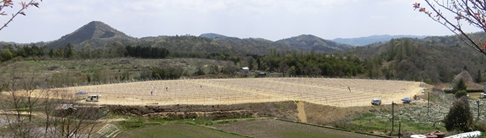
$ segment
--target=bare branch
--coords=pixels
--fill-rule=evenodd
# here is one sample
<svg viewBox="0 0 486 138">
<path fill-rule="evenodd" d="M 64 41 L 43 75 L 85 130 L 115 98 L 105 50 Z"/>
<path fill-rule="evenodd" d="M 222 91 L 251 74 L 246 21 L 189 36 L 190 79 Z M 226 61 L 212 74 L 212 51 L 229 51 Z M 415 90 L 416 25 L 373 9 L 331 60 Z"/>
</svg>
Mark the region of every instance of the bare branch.
<svg viewBox="0 0 486 138">
<path fill-rule="evenodd" d="M 26 10 L 27 10 L 29 6 L 34 6 L 38 8 L 39 7 L 39 3 L 34 0 L 30 0 L 30 2 L 27 2 L 27 3 L 23 1 L 20 2 L 21 7 L 16 13 L 12 14 L 12 15 L 4 24 L 0 26 L 0 31 L 3 29 L 8 26 L 8 24 L 12 22 L 14 18 L 18 16 L 18 15 L 22 15 L 26 16 L 25 11 Z M 3 4 L 0 4 L 0 16 L 4 16 L 8 15 L 7 13 L 2 10 L 5 8 L 13 8 L 14 5 L 12 0 L 2 0 Z"/>
<path fill-rule="evenodd" d="M 420 3 L 414 3 L 413 5 L 414 9 L 419 9 L 419 12 L 422 12 L 429 16 L 431 19 L 441 24 L 455 34 L 469 46 L 480 52 L 484 55 L 486 55 L 486 44 L 481 41 L 475 41 L 463 30 L 462 26 L 462 22 L 468 23 L 486 32 L 486 5 L 484 1 L 476 0 L 448 0 L 444 1 L 434 0 L 424 0 L 427 4 L 433 11 L 428 11 L 423 7 L 420 6 Z M 447 18 L 440 10 L 442 9 L 446 11 L 446 12 L 454 15 L 455 17 L 451 19 Z M 451 22 L 456 19 L 455 23 Z"/>
</svg>

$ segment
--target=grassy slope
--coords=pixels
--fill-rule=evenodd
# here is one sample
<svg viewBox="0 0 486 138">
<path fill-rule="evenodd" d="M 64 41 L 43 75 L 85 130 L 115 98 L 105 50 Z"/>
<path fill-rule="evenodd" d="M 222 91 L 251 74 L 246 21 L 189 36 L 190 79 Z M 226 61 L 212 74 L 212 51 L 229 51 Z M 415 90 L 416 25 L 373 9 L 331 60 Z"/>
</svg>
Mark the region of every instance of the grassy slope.
<svg viewBox="0 0 486 138">
<path fill-rule="evenodd" d="M 208 128 L 200 126 L 193 125 L 187 124 L 168 124 L 166 125 L 162 125 L 152 126 L 136 129 L 125 131 L 119 134 L 118 134 L 117 138 L 156 138 L 160 137 L 181 138 L 189 138 L 193 137 L 202 138 L 240 138 L 244 136 L 240 136 L 215 130 Z"/>
<path fill-rule="evenodd" d="M 121 133 L 117 135 L 117 138 L 143 138 L 160 137 L 183 138 L 187 137 L 210 138 L 224 138 L 243 137 L 247 136 L 260 138 L 310 138 L 333 137 L 357 137 L 364 138 L 373 137 L 375 136 L 366 135 L 350 132 L 303 124 L 264 118 L 255 119 L 257 118 L 233 119 L 215 121 L 202 119 L 190 120 L 177 120 L 155 119 L 134 118 L 117 123 L 123 129 Z"/>
<path fill-rule="evenodd" d="M 87 75 L 90 74 L 94 82 L 94 74 L 99 71 L 100 75 L 99 80 L 106 82 L 113 82 L 121 77 L 123 72 L 129 72 L 129 79 L 138 79 L 142 70 L 152 67 L 165 67 L 170 64 L 173 67 L 180 67 L 183 71 L 183 76 L 192 75 L 196 71 L 197 67 L 203 67 L 204 70 L 210 70 L 207 68 L 211 65 L 217 65 L 220 69 L 229 63 L 229 61 L 224 61 L 204 59 L 181 58 L 171 59 L 147 59 L 125 58 L 118 58 L 114 59 L 103 59 L 81 60 L 51 60 L 21 61 L 10 63 L 0 63 L 0 84 L 2 84 L 2 80 L 7 80 L 12 77 L 12 73 L 22 77 L 20 78 L 30 78 L 27 76 L 34 76 L 34 79 L 44 80 L 45 79 L 50 79 L 51 75 L 58 74 L 58 76 L 65 77 L 64 85 L 71 85 L 75 83 L 79 84 L 83 84 L 87 82 Z M 67 74 L 65 75 L 59 75 L 60 74 Z"/>
<path fill-rule="evenodd" d="M 389 121 L 389 118 L 377 117 L 376 115 L 372 114 L 366 114 L 359 118 L 358 118 L 351 122 L 354 126 L 360 127 L 361 130 L 366 131 L 381 131 L 384 133 L 388 133 L 391 129 L 391 121 Z M 401 129 L 402 133 L 406 133 L 411 132 L 409 133 L 423 134 L 434 131 L 438 130 L 443 132 L 447 132 L 446 131 L 443 125 L 444 124 L 438 123 L 435 124 L 428 122 L 411 121 L 405 119 L 401 121 Z M 398 125 L 399 123 L 398 118 L 395 122 L 394 127 L 395 125 L 394 132 L 395 134 L 398 133 Z"/>
<path fill-rule="evenodd" d="M 81 71 L 79 72 L 91 71 L 94 69 L 103 69 L 116 71 L 120 70 L 124 70 L 135 71 L 141 68 L 146 67 L 164 67 L 168 65 L 177 67 L 181 67 L 191 73 L 195 72 L 198 66 L 205 66 L 213 64 L 220 66 L 231 61 L 225 61 L 206 59 L 185 58 L 165 59 L 149 59 L 127 58 L 111 58 L 106 59 L 78 60 L 38 60 L 22 61 L 10 63 L 2 63 L 0 67 L 1 71 L 0 75 L 7 73 L 13 69 L 14 69 L 19 73 L 31 73 L 31 71 L 35 71 L 37 73 L 42 72 L 50 72 L 57 71 L 61 72 L 72 71 Z"/>
<path fill-rule="evenodd" d="M 334 137 L 358 137 L 362 138 L 373 137 L 373 136 L 364 135 L 355 133 L 314 126 L 296 123 L 287 122 L 283 121 L 275 120 L 256 120 L 254 121 L 246 121 L 215 125 L 215 127 L 222 130 L 236 133 L 253 137 L 278 138 L 311 138 Z"/>
</svg>

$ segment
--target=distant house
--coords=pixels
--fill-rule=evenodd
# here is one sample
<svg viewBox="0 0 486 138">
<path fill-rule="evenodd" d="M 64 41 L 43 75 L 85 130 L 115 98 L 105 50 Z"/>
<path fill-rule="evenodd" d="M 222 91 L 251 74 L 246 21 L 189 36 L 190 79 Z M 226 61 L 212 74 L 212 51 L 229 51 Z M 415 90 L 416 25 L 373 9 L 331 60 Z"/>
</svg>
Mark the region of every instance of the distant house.
<svg viewBox="0 0 486 138">
<path fill-rule="evenodd" d="M 259 78 L 263 78 L 266 77 L 266 73 L 264 72 L 260 72 L 258 76 Z"/>
<path fill-rule="evenodd" d="M 240 70 L 240 72 L 246 72 L 246 73 L 250 71 L 249 67 L 242 67 Z"/>
<path fill-rule="evenodd" d="M 238 75 L 240 77 L 248 77 L 248 75 L 250 72 L 249 68 L 247 67 L 244 67 L 240 68 L 240 69 L 237 73 L 236 71 L 236 75 Z"/>
</svg>

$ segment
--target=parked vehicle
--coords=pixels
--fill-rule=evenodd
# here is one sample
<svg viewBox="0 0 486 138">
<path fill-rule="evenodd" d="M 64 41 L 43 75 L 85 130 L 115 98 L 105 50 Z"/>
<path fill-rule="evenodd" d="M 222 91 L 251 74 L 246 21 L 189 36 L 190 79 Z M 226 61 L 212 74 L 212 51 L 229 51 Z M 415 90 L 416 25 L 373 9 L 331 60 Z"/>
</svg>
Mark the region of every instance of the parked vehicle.
<svg viewBox="0 0 486 138">
<path fill-rule="evenodd" d="M 90 95 L 84 100 L 87 102 L 98 102 L 99 98 L 101 95 Z"/>
<path fill-rule="evenodd" d="M 405 104 L 408 103 L 411 103 L 411 99 L 408 97 L 406 97 L 400 100 Z"/>
<path fill-rule="evenodd" d="M 371 103 L 373 105 L 381 105 L 382 102 L 381 99 L 373 99 Z"/>
<path fill-rule="evenodd" d="M 80 91 L 76 93 L 75 96 L 77 100 L 83 100 L 87 97 L 85 96 L 88 95 L 88 93 L 83 91 Z"/>
</svg>

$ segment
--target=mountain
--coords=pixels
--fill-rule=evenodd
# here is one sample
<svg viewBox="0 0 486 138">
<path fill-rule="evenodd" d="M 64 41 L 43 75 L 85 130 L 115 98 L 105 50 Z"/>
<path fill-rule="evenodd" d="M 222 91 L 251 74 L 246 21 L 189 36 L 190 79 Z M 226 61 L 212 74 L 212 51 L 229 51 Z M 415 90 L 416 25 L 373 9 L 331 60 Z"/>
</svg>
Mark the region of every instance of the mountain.
<svg viewBox="0 0 486 138">
<path fill-rule="evenodd" d="M 147 37 L 142 38 L 136 43 L 139 44 L 148 45 L 154 47 L 162 47 L 166 48 L 170 51 L 178 53 L 206 53 L 215 54 L 219 53 L 234 54 L 242 56 L 243 55 L 252 54 L 263 55 L 267 53 L 268 51 L 273 49 L 280 52 L 290 51 L 292 50 L 308 52 L 312 50 L 319 52 L 329 52 L 340 51 L 351 48 L 352 46 L 341 44 L 310 35 L 302 35 L 274 42 L 273 41 L 261 38 L 245 38 L 243 39 L 235 37 L 228 37 L 224 35 L 208 33 L 197 36 L 186 35 L 180 36 L 169 36 Z"/>
<path fill-rule="evenodd" d="M 374 43 L 380 42 L 384 42 L 388 41 L 392 39 L 401 38 L 425 38 L 426 36 L 405 35 L 404 35 L 374 35 L 365 37 L 349 38 L 339 38 L 333 39 L 333 41 L 345 44 L 353 45 L 354 46 L 361 46 L 368 45 Z"/>
<path fill-rule="evenodd" d="M 52 48 L 58 48 L 66 45 L 70 42 L 76 49 L 80 49 L 86 45 L 90 45 L 94 48 L 100 48 L 108 44 L 112 44 L 118 42 L 121 46 L 134 45 L 157 47 L 162 47 L 166 48 L 173 53 L 207 53 L 217 54 L 220 53 L 235 54 L 239 55 L 254 54 L 262 55 L 271 49 L 275 49 L 278 51 L 287 51 L 294 50 L 308 52 L 312 50 L 319 52 L 328 52 L 341 51 L 352 47 L 349 45 L 341 44 L 328 40 L 323 39 L 312 35 L 302 35 L 286 39 L 283 39 L 275 42 L 260 38 L 248 38 L 242 39 L 235 37 L 229 37 L 224 35 L 213 33 L 207 33 L 196 36 L 189 35 L 177 36 L 166 36 L 144 37 L 139 39 L 128 36 L 122 32 L 117 30 L 102 22 L 98 21 L 92 21 L 73 32 L 64 36 L 57 40 L 42 44 Z"/>
<path fill-rule="evenodd" d="M 95 46 L 101 46 L 115 42 L 119 42 L 123 44 L 132 42 L 136 40 L 136 39 L 125 34 L 117 30 L 102 22 L 98 21 L 92 21 L 73 32 L 64 36 L 57 40 L 48 43 L 47 45 L 50 47 L 56 48 L 67 45 L 69 43 L 75 46 L 82 46 L 88 44 Z"/>
<path fill-rule="evenodd" d="M 200 37 L 209 38 L 210 39 L 223 38 L 227 38 L 229 37 L 224 35 L 213 33 L 205 33 L 198 36 Z"/>
<path fill-rule="evenodd" d="M 353 70 L 347 72 L 360 72 L 356 77 L 365 78 L 422 81 L 435 84 L 453 81 L 455 75 L 466 69 L 472 78 L 486 78 L 486 57 L 465 44 L 456 36 L 433 36 L 422 38 L 392 38 L 400 36 L 373 36 L 373 38 L 383 38 L 392 39 L 382 42 L 369 44 L 365 46 L 356 47 L 321 38 L 311 35 L 301 35 L 276 41 L 259 38 L 240 38 L 211 33 L 203 34 L 199 36 L 186 35 L 166 36 L 157 36 L 138 38 L 133 38 L 99 21 L 93 21 L 55 41 L 34 43 L 38 46 L 49 46 L 42 52 L 47 53 L 50 48 L 58 48 L 70 42 L 81 53 L 89 53 L 91 59 L 91 48 L 87 51 L 79 50 L 89 44 L 101 57 L 109 54 L 114 55 L 109 57 L 119 57 L 125 54 L 125 46 L 163 48 L 168 50 L 170 57 L 213 58 L 236 61 L 248 57 L 265 57 L 276 67 L 280 66 L 278 60 L 278 52 L 283 53 L 289 51 L 294 55 L 312 51 L 320 53 L 335 52 L 331 54 L 321 54 L 320 63 L 329 62 L 333 64 L 340 60 L 345 64 L 338 68 L 332 68 L 326 65 L 319 66 L 303 65 L 304 68 L 294 68 L 296 72 L 315 72 L 321 75 L 325 72 L 335 72 L 332 70 L 345 70 L 345 68 Z M 2 50 L 2 45 L 9 45 L 13 47 L 12 52 L 20 53 L 14 56 L 31 55 L 35 54 L 35 48 L 23 47 L 31 44 L 23 44 L 0 42 L 0 57 L 7 61 L 15 57 Z M 486 33 L 481 32 L 470 34 L 471 39 L 486 42 Z M 288 67 L 297 66 L 296 62 L 287 62 Z M 61 55 L 64 49 L 57 49 L 55 54 Z M 359 64 L 359 68 L 349 67 Z M 340 59 L 352 59 L 345 61 Z"/>
<path fill-rule="evenodd" d="M 320 52 L 331 52 L 347 50 L 353 47 L 351 45 L 343 44 L 328 40 L 323 39 L 313 35 L 300 35 L 298 36 L 289 38 L 276 41 L 276 43 L 282 44 L 290 46 L 290 48 L 298 50 L 303 50 L 301 51 L 308 52 L 314 50 Z"/>
<path fill-rule="evenodd" d="M 273 49 L 277 49 L 277 51 L 281 51 L 290 50 L 289 46 L 284 46 L 280 44 L 275 43 L 272 41 L 260 38 L 248 38 L 242 39 L 235 37 L 217 37 L 212 39 L 210 38 L 197 36 L 187 35 L 180 36 L 168 36 L 148 37 L 140 38 L 136 45 L 140 45 L 166 48 L 173 53 L 188 53 L 211 54 L 234 54 L 239 55 L 254 54 L 261 55 L 265 54 L 268 50 Z"/>
<path fill-rule="evenodd" d="M 269 50 L 274 49 L 278 51 L 283 52 L 289 50 L 291 50 L 290 46 L 285 45 L 274 42 L 270 40 L 259 38 L 247 38 L 243 39 L 231 37 L 227 37 L 229 38 L 221 38 L 213 39 L 213 42 L 217 43 L 217 44 L 226 46 L 240 55 L 253 54 L 262 55 L 266 54 Z"/>
</svg>

